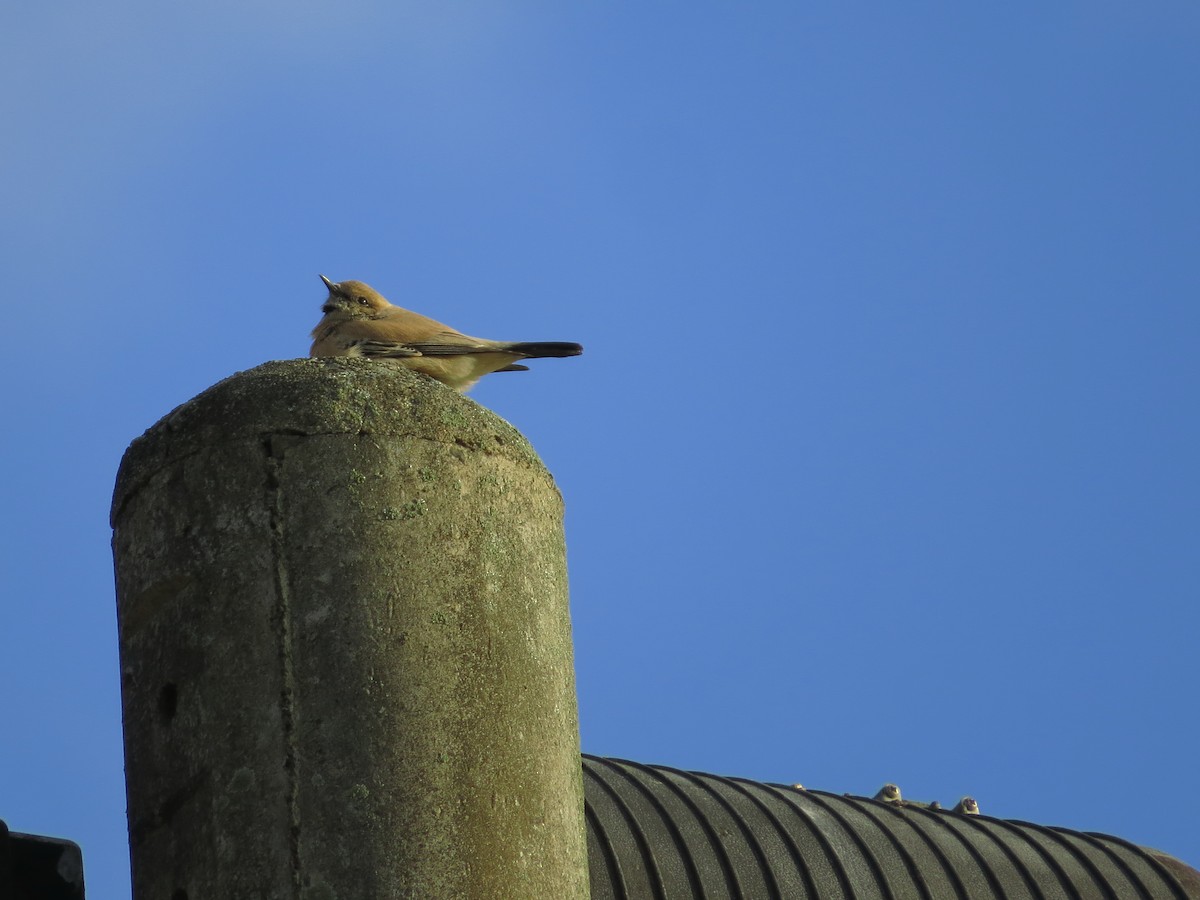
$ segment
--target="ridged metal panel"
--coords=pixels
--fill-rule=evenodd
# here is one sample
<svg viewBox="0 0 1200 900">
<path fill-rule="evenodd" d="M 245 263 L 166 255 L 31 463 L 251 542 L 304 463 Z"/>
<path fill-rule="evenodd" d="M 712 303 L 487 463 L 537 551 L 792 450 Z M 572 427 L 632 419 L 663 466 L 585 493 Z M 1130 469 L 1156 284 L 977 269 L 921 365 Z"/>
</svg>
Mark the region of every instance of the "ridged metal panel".
<svg viewBox="0 0 1200 900">
<path fill-rule="evenodd" d="M 1193 870 L 1115 837 L 878 801 L 584 755 L 583 759 L 592 900 L 733 900 L 1027 900 L 1200 900 Z"/>
</svg>

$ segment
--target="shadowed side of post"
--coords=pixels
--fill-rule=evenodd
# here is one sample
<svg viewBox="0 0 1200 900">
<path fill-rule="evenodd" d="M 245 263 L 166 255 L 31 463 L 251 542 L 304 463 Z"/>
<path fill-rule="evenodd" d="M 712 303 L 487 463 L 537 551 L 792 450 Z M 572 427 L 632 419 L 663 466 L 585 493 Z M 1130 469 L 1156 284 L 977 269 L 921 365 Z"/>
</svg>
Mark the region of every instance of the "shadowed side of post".
<svg viewBox="0 0 1200 900">
<path fill-rule="evenodd" d="M 560 495 L 532 449 L 515 430 L 468 399 L 400 367 L 349 358 L 273 362 L 226 380 L 164 418 L 128 449 L 118 477 L 113 512 L 134 899 L 224 897 L 587 897 L 587 880 L 579 745 Z"/>
</svg>

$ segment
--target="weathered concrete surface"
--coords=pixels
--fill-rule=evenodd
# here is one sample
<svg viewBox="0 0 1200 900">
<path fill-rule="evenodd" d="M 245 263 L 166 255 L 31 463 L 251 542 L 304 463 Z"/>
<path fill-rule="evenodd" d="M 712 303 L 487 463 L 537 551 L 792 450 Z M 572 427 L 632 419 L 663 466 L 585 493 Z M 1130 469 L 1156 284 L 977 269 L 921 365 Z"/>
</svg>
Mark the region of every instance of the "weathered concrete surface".
<svg viewBox="0 0 1200 900">
<path fill-rule="evenodd" d="M 130 834 L 135 900 L 223 898 L 574 898 L 587 896 L 586 847 L 560 496 L 549 474 L 519 432 L 473 402 L 401 367 L 354 359 L 308 359 L 271 363 L 229 378 L 168 415 L 129 447 L 118 476 L 112 515 L 121 649 Z"/>
</svg>

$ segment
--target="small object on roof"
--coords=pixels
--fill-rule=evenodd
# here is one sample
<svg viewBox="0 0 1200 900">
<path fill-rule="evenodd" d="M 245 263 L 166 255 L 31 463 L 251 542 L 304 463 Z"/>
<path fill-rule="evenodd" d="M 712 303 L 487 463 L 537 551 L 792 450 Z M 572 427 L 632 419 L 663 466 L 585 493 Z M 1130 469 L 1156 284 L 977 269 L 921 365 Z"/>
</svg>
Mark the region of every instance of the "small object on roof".
<svg viewBox="0 0 1200 900">
<path fill-rule="evenodd" d="M 969 796 L 963 796 L 952 811 L 958 813 L 972 815 L 978 815 L 980 812 L 978 804 L 975 799 Z"/>
<path fill-rule="evenodd" d="M 908 800 L 904 800 L 901 805 L 912 808 L 937 810 L 941 809 L 941 805 L 939 801 L 935 800 L 927 802 Z"/>
<path fill-rule="evenodd" d="M 885 802 L 894 803 L 902 803 L 902 797 L 900 789 L 895 783 L 885 783 L 874 796 L 873 799 Z"/>
<path fill-rule="evenodd" d="M 796 790 L 802 791 L 806 790 L 802 784 L 798 783 L 791 784 L 791 787 Z"/>
</svg>

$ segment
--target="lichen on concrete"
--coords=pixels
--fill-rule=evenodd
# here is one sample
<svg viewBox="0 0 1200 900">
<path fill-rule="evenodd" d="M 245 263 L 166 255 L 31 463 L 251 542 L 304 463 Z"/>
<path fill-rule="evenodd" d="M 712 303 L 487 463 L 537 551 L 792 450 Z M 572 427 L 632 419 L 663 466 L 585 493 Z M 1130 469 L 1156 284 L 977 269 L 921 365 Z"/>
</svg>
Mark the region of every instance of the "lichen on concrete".
<svg viewBox="0 0 1200 900">
<path fill-rule="evenodd" d="M 430 378 L 399 365 L 354 358 L 305 358 L 265 363 L 225 379 L 170 412 L 131 444 L 123 458 L 114 493 L 112 518 L 135 485 L 130 483 L 132 471 L 143 481 L 160 468 L 203 447 L 253 436 L 265 439 L 274 434 L 308 436 L 320 434 L 413 435 L 476 452 L 503 455 L 528 466 L 545 468 L 529 443 L 511 424 L 463 395 Z"/>
</svg>

